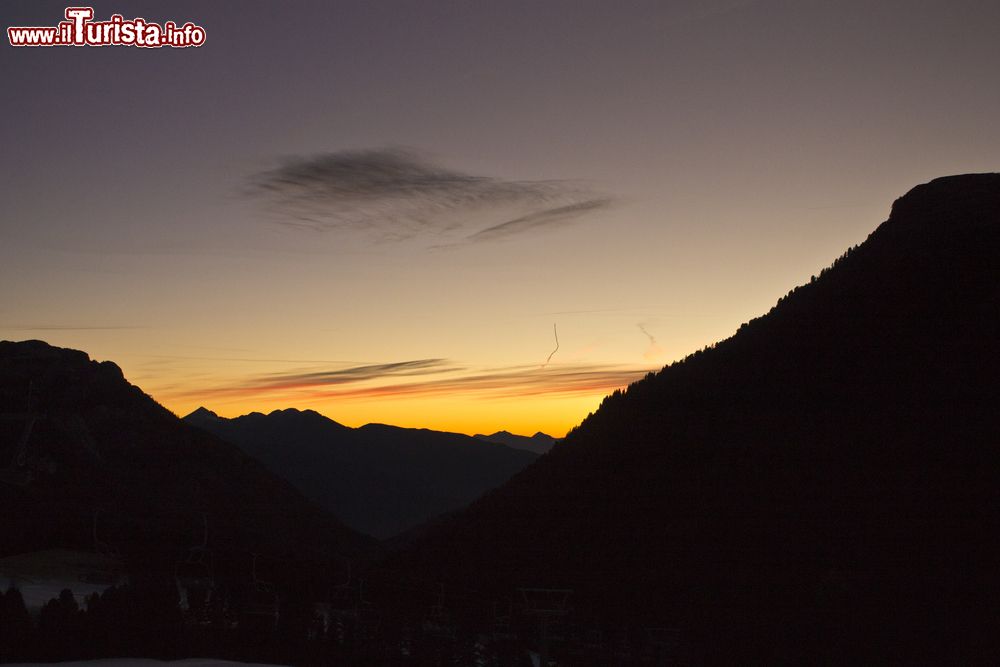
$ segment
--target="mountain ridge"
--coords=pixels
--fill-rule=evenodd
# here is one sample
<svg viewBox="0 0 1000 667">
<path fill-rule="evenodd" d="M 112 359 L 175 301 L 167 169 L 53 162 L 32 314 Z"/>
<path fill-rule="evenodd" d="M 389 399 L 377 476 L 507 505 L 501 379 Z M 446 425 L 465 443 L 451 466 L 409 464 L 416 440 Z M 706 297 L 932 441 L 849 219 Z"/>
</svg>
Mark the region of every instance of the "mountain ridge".
<svg viewBox="0 0 1000 667">
<path fill-rule="evenodd" d="M 477 434 L 472 437 L 482 440 L 506 445 L 510 447 L 532 451 L 539 454 L 544 454 L 561 440 L 539 431 L 531 436 L 522 436 L 503 430 L 488 435 L 484 434 Z"/>
<path fill-rule="evenodd" d="M 538 454 L 483 441 L 461 434 L 372 423 L 356 428 L 346 427 L 319 413 L 288 408 L 267 414 L 253 413 L 230 419 L 219 417 L 205 408 L 194 411 L 183 419 L 239 446 L 318 503 L 342 517 L 356 529 L 383 539 L 393 537 L 466 505 L 531 463 Z"/>
<path fill-rule="evenodd" d="M 20 342 L 0 341 L 0 411 L 4 412 L 2 447 L 4 479 L 0 492 L 5 511 L 0 521 L 4 554 L 50 547 L 94 548 L 94 541 L 124 541 L 125 546 L 164 552 L 188 548 L 206 514 L 215 547 L 283 554 L 301 549 L 317 556 L 338 552 L 357 554 L 372 550 L 374 543 L 352 531 L 232 445 L 187 425 L 127 380 L 116 363 L 92 361 L 85 352 L 55 347 L 40 340 Z M 109 536 L 106 524 L 114 516 L 123 532 Z"/>
<path fill-rule="evenodd" d="M 422 538 L 388 565 L 500 594 L 513 587 L 573 588 L 578 605 L 591 611 L 681 627 L 704 661 L 739 655 L 750 659 L 788 661 L 790 656 L 853 659 L 875 655 L 973 655 L 990 641 L 988 614 L 992 564 L 1000 553 L 993 537 L 1000 526 L 1000 454 L 996 449 L 1000 362 L 994 346 L 1000 335 L 1000 174 L 943 177 L 917 187 L 895 201 L 888 220 L 809 283 L 792 290 L 764 315 L 746 323 L 732 336 L 612 394 L 552 452 Z"/>
</svg>

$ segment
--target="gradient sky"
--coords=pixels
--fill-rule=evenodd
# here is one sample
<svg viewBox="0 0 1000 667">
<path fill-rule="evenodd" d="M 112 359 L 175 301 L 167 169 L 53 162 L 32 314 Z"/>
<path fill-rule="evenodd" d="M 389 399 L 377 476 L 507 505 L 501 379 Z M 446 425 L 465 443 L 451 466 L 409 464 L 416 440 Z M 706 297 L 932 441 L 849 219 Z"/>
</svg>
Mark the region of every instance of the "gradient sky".
<svg viewBox="0 0 1000 667">
<path fill-rule="evenodd" d="M 119 363 L 127 378 L 180 415 L 202 404 L 226 416 L 286 407 L 313 408 L 347 425 L 380 422 L 468 432 L 566 433 L 615 388 L 728 335 L 866 236 L 887 215 L 892 200 L 916 184 L 946 174 L 997 170 L 1000 165 L 1000 2 L 661 1 L 657 2 L 121 2 L 95 3 L 96 16 L 198 23 L 207 29 L 206 46 L 196 49 L 2 47 L 2 196 L 0 200 L 0 339 L 38 338 Z M 56 25 L 65 3 L 3 1 L 2 25 Z"/>
</svg>

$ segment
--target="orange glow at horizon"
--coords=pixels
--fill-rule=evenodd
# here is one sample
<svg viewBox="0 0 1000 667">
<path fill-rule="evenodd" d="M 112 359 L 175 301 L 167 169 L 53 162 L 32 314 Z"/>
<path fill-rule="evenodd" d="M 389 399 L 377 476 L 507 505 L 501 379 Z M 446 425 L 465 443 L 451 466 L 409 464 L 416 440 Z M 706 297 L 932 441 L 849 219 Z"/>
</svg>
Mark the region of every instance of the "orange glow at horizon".
<svg viewBox="0 0 1000 667">
<path fill-rule="evenodd" d="M 267 400 L 259 402 L 227 402 L 216 405 L 196 401 L 172 402 L 153 397 L 181 417 L 202 406 L 224 417 L 233 418 L 253 412 L 267 412 L 289 408 L 313 410 L 345 426 L 358 427 L 371 423 L 379 423 L 408 428 L 421 428 L 472 435 L 480 433 L 489 434 L 503 430 L 520 435 L 530 436 L 539 431 L 554 437 L 562 437 L 596 409 L 608 393 L 596 393 L 591 395 L 552 397 L 540 400 L 494 400 L 457 397 L 422 398 L 405 402 L 353 401 L 348 404 L 324 401 L 293 404 L 280 400 Z"/>
<path fill-rule="evenodd" d="M 531 367 L 472 373 L 444 373 L 445 377 L 384 383 L 365 381 L 333 384 L 305 381 L 294 375 L 291 382 L 271 381 L 259 387 L 245 377 L 219 388 L 183 386 L 179 388 L 150 389 L 154 397 L 181 417 L 200 407 L 205 407 L 225 417 L 290 408 L 314 410 L 340 423 L 354 427 L 370 423 L 382 423 L 411 428 L 423 428 L 471 434 L 505 430 L 524 435 L 541 431 L 560 438 L 599 406 L 605 396 L 645 376 L 645 369 L 552 365 L 551 370 Z"/>
</svg>

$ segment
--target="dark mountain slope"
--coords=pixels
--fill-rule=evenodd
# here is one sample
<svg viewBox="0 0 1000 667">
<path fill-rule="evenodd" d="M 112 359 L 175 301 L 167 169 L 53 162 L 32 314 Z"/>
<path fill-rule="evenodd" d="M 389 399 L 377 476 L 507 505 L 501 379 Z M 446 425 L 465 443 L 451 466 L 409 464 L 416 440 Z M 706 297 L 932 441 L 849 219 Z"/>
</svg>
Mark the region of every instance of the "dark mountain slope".
<svg viewBox="0 0 1000 667">
<path fill-rule="evenodd" d="M 788 660 L 865 658 L 980 658 L 992 649 L 998 614 L 1000 498 L 1000 174 L 947 177 L 917 187 L 894 203 L 889 220 L 812 282 L 789 293 L 770 313 L 743 326 L 735 336 L 612 395 L 551 453 L 442 527 L 392 566 L 498 593 L 517 585 L 574 587 L 578 608 L 646 625 L 665 624 L 680 627 L 691 650 L 704 659 Z"/>
<path fill-rule="evenodd" d="M 381 538 L 391 537 L 440 515 L 464 507 L 490 489 L 495 488 L 536 459 L 534 453 L 482 441 L 459 434 L 370 424 L 357 429 L 346 427 L 315 412 L 290 409 L 265 414 L 255 413 L 232 419 L 223 419 L 202 407 L 184 419 L 235 444 L 356 529 Z"/>
<path fill-rule="evenodd" d="M 326 558 L 337 552 L 354 554 L 370 550 L 370 541 L 343 526 L 239 449 L 179 420 L 126 380 L 114 363 L 91 361 L 84 352 L 52 347 L 40 341 L 0 342 L 0 411 L 4 414 L 0 456 L 5 482 L 0 484 L 0 551 L 4 554 L 53 547 L 95 548 L 95 513 L 97 517 L 96 540 L 107 547 L 152 554 L 170 563 L 202 538 L 202 513 L 208 516 L 211 549 L 244 553 L 257 552 L 284 557 Z M 36 416 L 21 457 L 17 456 L 30 415 Z"/>
</svg>

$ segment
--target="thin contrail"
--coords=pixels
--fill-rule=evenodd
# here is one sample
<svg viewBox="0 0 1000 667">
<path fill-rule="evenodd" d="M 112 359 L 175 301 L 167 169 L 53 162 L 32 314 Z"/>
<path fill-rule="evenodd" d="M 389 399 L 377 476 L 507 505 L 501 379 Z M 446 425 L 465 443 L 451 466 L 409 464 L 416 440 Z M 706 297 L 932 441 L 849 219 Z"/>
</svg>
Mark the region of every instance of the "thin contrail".
<svg viewBox="0 0 1000 667">
<path fill-rule="evenodd" d="M 649 340 L 649 347 L 643 355 L 643 358 L 652 361 L 660 358 L 663 354 L 663 349 L 658 344 L 656 340 L 652 334 L 650 334 L 642 323 L 638 323 L 637 326 L 641 331 Z"/>
<path fill-rule="evenodd" d="M 551 352 L 546 361 L 542 366 L 542 368 L 546 367 L 555 353 L 559 350 L 559 340 L 556 325 L 554 322 L 553 326 L 553 330 L 556 344 L 555 349 Z"/>
</svg>

